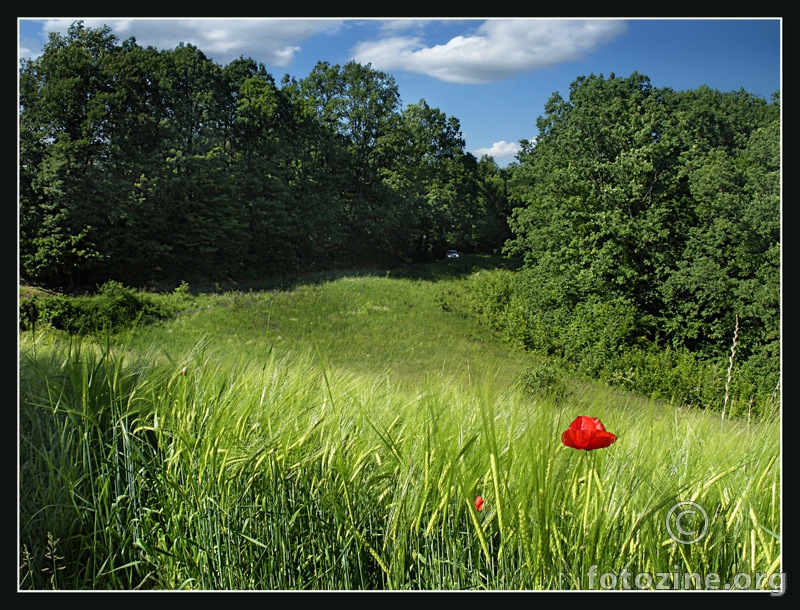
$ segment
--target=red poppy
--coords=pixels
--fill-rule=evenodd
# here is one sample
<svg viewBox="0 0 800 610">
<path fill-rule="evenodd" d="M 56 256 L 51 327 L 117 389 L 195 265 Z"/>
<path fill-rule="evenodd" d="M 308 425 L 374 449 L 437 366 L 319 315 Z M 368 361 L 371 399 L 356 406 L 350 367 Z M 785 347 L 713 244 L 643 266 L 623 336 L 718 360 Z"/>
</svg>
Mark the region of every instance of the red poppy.
<svg viewBox="0 0 800 610">
<path fill-rule="evenodd" d="M 615 435 L 607 431 L 601 421 L 597 418 L 585 416 L 579 416 L 572 422 L 570 426 L 562 435 L 562 443 L 569 447 L 580 450 L 593 450 L 608 447 L 618 439 Z"/>
<path fill-rule="evenodd" d="M 484 504 L 484 500 L 481 496 L 477 496 L 475 500 L 475 507 L 477 511 L 482 511 Z"/>
</svg>

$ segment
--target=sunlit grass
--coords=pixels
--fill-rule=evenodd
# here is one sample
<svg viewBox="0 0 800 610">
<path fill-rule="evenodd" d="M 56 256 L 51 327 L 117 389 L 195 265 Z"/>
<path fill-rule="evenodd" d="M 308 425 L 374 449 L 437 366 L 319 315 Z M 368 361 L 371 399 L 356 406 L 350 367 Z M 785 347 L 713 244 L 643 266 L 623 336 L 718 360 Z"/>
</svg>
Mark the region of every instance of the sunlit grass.
<svg viewBox="0 0 800 610">
<path fill-rule="evenodd" d="M 20 589 L 476 589 L 582 589 L 601 586 L 589 573 L 716 573 L 724 582 L 739 573 L 773 573 L 781 570 L 781 498 L 779 421 L 721 420 L 718 414 L 672 408 L 596 386 L 573 384 L 567 399 L 534 398 L 517 392 L 510 381 L 525 359 L 501 347 L 464 319 L 436 308 L 436 282 L 363 276 L 302 286 L 292 290 L 197 296 L 192 308 L 175 322 L 102 343 L 46 332 L 20 334 Z M 585 453 L 561 445 L 561 433 L 578 414 L 599 417 L 619 441 L 605 449 Z M 707 534 L 695 544 L 681 545 L 670 537 L 667 516 L 673 504 L 694 501 L 708 513 Z M 482 511 L 474 509 L 477 494 L 486 499 Z"/>
<path fill-rule="evenodd" d="M 443 310 L 438 299 L 450 280 L 434 281 L 384 275 L 348 277 L 296 285 L 286 289 L 262 291 L 230 291 L 214 295 L 200 294 L 183 315 L 163 328 L 145 330 L 132 340 L 137 349 L 148 349 L 152 343 L 166 354 L 188 350 L 201 341 L 212 339 L 221 352 L 258 361 L 273 350 L 282 353 L 321 353 L 331 368 L 374 375 L 388 374 L 397 379 L 415 383 L 421 378 L 481 378 L 492 375 L 495 382 L 510 385 L 529 360 L 525 355 L 510 349 L 489 335 L 473 320 Z"/>
</svg>

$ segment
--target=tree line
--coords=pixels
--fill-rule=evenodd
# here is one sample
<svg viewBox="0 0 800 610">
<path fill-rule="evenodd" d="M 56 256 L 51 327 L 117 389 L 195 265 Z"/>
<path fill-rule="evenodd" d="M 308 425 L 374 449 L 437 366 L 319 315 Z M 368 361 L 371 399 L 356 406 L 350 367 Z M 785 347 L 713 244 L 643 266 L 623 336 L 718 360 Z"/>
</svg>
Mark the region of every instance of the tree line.
<svg viewBox="0 0 800 610">
<path fill-rule="evenodd" d="M 706 87 L 685 91 L 654 87 L 646 76 L 635 72 L 628 77 L 593 75 L 578 77 L 571 85 L 567 99 L 554 92 L 537 121 L 539 134 L 535 142 L 522 142 L 523 148 L 510 172 L 508 191 L 514 209 L 510 222 L 514 237 L 507 243 L 506 252 L 524 258 L 524 268 L 513 276 L 494 278 L 492 286 L 482 286 L 477 308 L 511 340 L 528 349 L 561 357 L 586 374 L 649 392 L 656 376 L 658 385 L 685 365 L 694 380 L 680 401 L 701 404 L 708 399 L 698 394 L 721 396 L 725 369 L 735 362 L 742 396 L 773 399 L 780 376 L 781 184 L 780 104 L 778 91 L 768 100 L 742 90 L 723 93 Z M 714 375 L 702 364 L 716 363 Z"/>
<path fill-rule="evenodd" d="M 404 106 L 392 76 L 354 62 L 339 66 L 320 61 L 305 79 L 284 76 L 279 84 L 261 63 L 242 57 L 222 66 L 208 59 L 200 49 L 187 43 L 166 51 L 138 45 L 133 38 L 120 42 L 108 27 L 92 29 L 76 21 L 65 35 L 52 33 L 39 58 L 21 61 L 19 81 L 19 230 L 20 266 L 22 279 L 57 288 L 95 285 L 110 280 L 133 286 L 184 280 L 262 278 L 271 274 L 355 264 L 410 263 L 443 257 L 447 248 L 497 252 L 511 235 L 506 220 L 510 212 L 501 171 L 489 156 L 479 160 L 465 151 L 458 120 L 422 101 Z"/>
<path fill-rule="evenodd" d="M 721 371 L 735 354 L 744 395 L 770 396 L 780 377 L 781 185 L 780 101 L 777 91 L 769 101 L 742 90 L 724 93 L 705 87 L 683 91 L 654 87 L 644 74 L 577 77 L 566 97 L 554 92 L 537 121 L 537 140 L 523 142 L 515 163 L 501 170 L 489 156 L 479 160 L 465 151 L 458 120 L 421 101 L 403 107 L 394 78 L 367 65 L 318 63 L 307 77 L 274 79 L 259 62 L 242 57 L 220 67 L 191 44 L 160 51 L 129 39 L 120 43 L 108 27 L 91 29 L 76 21 L 65 35 L 51 34 L 40 58 L 20 62 L 19 245 L 21 279 L 56 288 L 99 285 L 109 280 L 136 287 L 198 278 L 239 280 L 348 265 L 393 264 L 435 260 L 451 248 L 477 252 L 504 252 L 525 262 L 520 270 L 470 279 L 470 306 L 510 341 L 526 349 L 561 358 L 583 372 L 647 392 L 650 385 L 664 384 L 663 371 L 691 370 L 688 392 L 719 394 L 720 374 L 698 381 L 710 361 Z"/>
</svg>

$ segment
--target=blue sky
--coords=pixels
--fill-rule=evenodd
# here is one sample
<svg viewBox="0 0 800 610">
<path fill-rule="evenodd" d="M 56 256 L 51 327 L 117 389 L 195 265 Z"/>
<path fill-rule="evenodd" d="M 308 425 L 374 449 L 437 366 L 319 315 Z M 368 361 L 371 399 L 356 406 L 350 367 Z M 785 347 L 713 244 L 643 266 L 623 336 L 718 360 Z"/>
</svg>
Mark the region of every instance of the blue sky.
<svg viewBox="0 0 800 610">
<path fill-rule="evenodd" d="M 182 42 L 194 44 L 215 62 L 223 65 L 242 55 L 260 61 L 279 82 L 284 73 L 300 79 L 308 75 L 319 60 L 341 65 L 352 59 L 393 75 L 404 105 L 422 100 L 459 121 L 467 150 L 478 156 L 490 153 L 502 167 L 513 160 L 520 139 L 536 139 L 536 118 L 544 113 L 544 105 L 555 91 L 567 98 L 570 85 L 577 77 L 592 74 L 627 76 L 636 71 L 649 77 L 653 86 L 684 90 L 707 86 L 722 91 L 744 90 L 767 98 L 782 87 L 782 18 L 658 19 L 539 19 L 535 18 L 489 19 L 418 19 L 180 18 L 77 18 L 19 18 L 19 57 L 37 57 L 51 31 L 65 33 L 70 24 L 80 19 L 90 28 L 107 24 L 121 41 L 133 36 L 140 45 L 169 50 Z"/>
</svg>

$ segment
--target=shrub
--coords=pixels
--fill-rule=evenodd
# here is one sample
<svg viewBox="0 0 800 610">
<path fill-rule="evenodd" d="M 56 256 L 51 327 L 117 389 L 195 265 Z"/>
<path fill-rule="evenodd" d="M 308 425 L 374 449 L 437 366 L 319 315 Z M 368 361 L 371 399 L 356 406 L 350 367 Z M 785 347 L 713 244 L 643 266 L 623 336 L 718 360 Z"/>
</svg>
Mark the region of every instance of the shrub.
<svg viewBox="0 0 800 610">
<path fill-rule="evenodd" d="M 90 334 L 96 332 L 114 332 L 132 327 L 140 321 L 152 321 L 168 317 L 175 312 L 163 302 L 158 302 L 151 296 L 123 286 L 120 282 L 111 281 L 100 286 L 96 296 L 70 297 L 62 295 L 24 299 L 20 300 L 20 326 L 22 330 L 31 330 L 38 325 L 44 325 L 73 334 Z"/>
<path fill-rule="evenodd" d="M 34 297 L 20 300 L 20 325 L 22 330 L 29 330 L 38 325 L 46 325 L 65 330 L 74 321 L 80 318 L 80 308 L 75 300 L 61 295 L 46 297 Z"/>
<path fill-rule="evenodd" d="M 685 349 L 659 348 L 652 346 L 646 349 L 630 348 L 622 352 L 609 362 L 599 376 L 607 382 L 638 394 L 679 406 L 688 406 L 704 408 L 721 407 L 724 390 L 723 369 L 701 360 L 694 354 Z"/>
<path fill-rule="evenodd" d="M 533 270 L 518 272 L 496 270 L 480 272 L 465 279 L 443 299 L 442 308 L 477 316 L 489 328 L 508 343 L 535 354 L 556 359 L 573 372 L 643 396 L 681 406 L 720 410 L 725 400 L 725 374 L 728 364 L 727 353 L 714 361 L 686 348 L 663 347 L 638 336 L 644 323 L 635 305 L 628 299 L 621 297 L 604 299 L 594 295 L 578 298 L 568 285 L 552 281 Z M 760 415 L 775 412 L 779 407 L 779 394 L 775 389 L 780 378 L 772 363 L 779 361 L 776 342 L 763 347 L 748 359 L 735 362 L 733 370 L 728 411 L 731 415 Z M 527 393 L 537 396 L 549 395 L 561 399 L 566 395 L 567 387 L 555 368 L 537 364 L 520 376 L 516 383 Z"/>
<path fill-rule="evenodd" d="M 537 398 L 547 398 L 559 405 L 571 394 L 562 371 L 557 366 L 544 362 L 540 362 L 530 366 L 515 378 L 515 385 L 528 395 Z"/>
<path fill-rule="evenodd" d="M 574 308 L 569 325 L 564 331 L 565 345 L 565 353 L 570 360 L 575 362 L 582 372 L 592 377 L 597 377 L 603 369 L 630 345 L 636 326 L 637 313 L 635 306 L 626 299 L 620 298 L 610 301 L 604 301 L 596 297 L 589 297 Z"/>
</svg>

